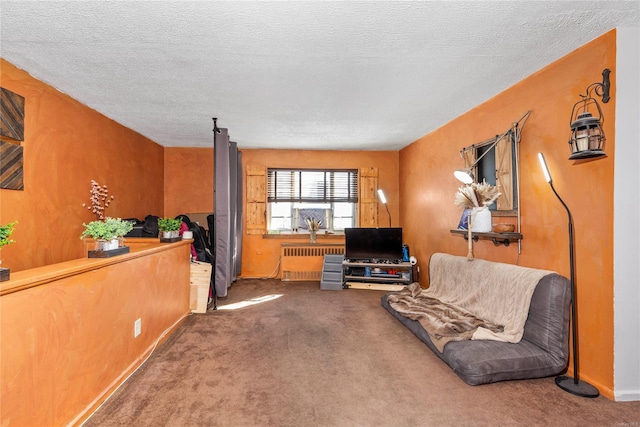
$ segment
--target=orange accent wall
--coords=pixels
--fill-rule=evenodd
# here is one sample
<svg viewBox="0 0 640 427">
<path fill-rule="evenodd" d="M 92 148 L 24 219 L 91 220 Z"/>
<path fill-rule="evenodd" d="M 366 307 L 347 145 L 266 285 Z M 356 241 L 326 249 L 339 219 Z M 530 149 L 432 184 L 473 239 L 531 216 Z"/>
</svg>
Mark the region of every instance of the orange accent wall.
<svg viewBox="0 0 640 427">
<path fill-rule="evenodd" d="M 189 243 L 160 244 L 156 241 L 151 243 L 131 243 L 131 253 L 112 258 L 94 259 L 78 259 L 10 274 L 13 279 L 0 285 L 1 354 L 0 361 L 0 399 L 2 406 L 0 426 L 53 426 L 72 425 L 89 414 L 130 373 L 140 365 L 166 330 L 189 313 Z M 134 321 L 141 318 L 141 334 L 134 338 Z"/>
<path fill-rule="evenodd" d="M 399 191 L 398 187 L 399 155 L 398 151 L 315 151 L 293 150 L 242 149 L 243 172 L 246 176 L 246 165 L 260 165 L 273 168 L 349 168 L 378 167 L 378 186 L 384 190 L 392 219 L 392 226 L 399 226 Z M 260 235 L 249 235 L 243 234 L 242 261 L 242 277 L 267 277 L 276 276 L 280 251 L 280 244 L 286 242 L 302 242 L 303 240 L 291 238 L 264 238 Z M 379 206 L 379 216 L 381 224 L 388 225 L 387 213 L 383 206 Z M 318 243 L 332 243 L 340 241 L 333 239 L 327 239 L 322 235 L 318 235 Z M 243 184 L 246 195 L 246 179 Z"/>
<path fill-rule="evenodd" d="M 461 212 L 452 202 L 459 184 L 452 172 L 464 165 L 458 153 L 462 148 L 503 132 L 527 110 L 531 110 L 531 114 L 523 129 L 520 147 L 522 242 L 522 253 L 518 255 L 517 245 L 495 247 L 489 240 L 474 243 L 475 257 L 520 265 L 553 270 L 569 277 L 568 229 L 567 214 L 545 180 L 538 162 L 537 153 L 543 152 L 558 192 L 572 211 L 575 227 L 577 306 L 581 378 L 595 385 L 605 395 L 613 399 L 613 184 L 615 137 L 615 120 L 616 32 L 611 31 L 533 74 L 503 92 L 401 150 L 399 174 L 401 224 L 404 228 L 405 238 L 424 273 L 420 277 L 424 287 L 428 283 L 427 267 L 430 255 L 435 252 L 445 252 L 463 256 L 467 255 L 467 243 L 459 236 L 452 236 L 449 230 L 457 227 Z M 611 68 L 612 102 L 602 104 L 607 157 L 599 160 L 578 162 L 568 160 L 570 152 L 568 144 L 570 115 L 573 106 L 589 84 L 601 81 L 603 68 Z"/>
<path fill-rule="evenodd" d="M 214 165 L 213 156 L 213 149 L 207 148 L 188 148 L 166 147 L 164 151 L 165 177 L 164 205 L 164 212 L 166 216 L 174 217 L 183 213 L 213 212 L 214 181 L 213 174 Z"/>
<path fill-rule="evenodd" d="M 83 257 L 85 248 L 79 237 L 83 229 L 82 223 L 93 221 L 96 217 L 81 205 L 89 202 L 92 179 L 108 186 L 109 193 L 115 197 L 106 212 L 108 216 L 144 218 L 147 213 L 163 212 L 163 147 L 143 136 L 119 124 L 52 87 L 38 80 L 4 60 L 0 59 L 0 76 L 1 86 L 25 97 L 25 139 L 21 144 L 24 148 L 24 191 L 0 190 L 0 223 L 5 224 L 18 219 L 18 224 L 12 237 L 16 242 L 3 248 L 0 254 L 4 267 L 8 267 L 14 272 Z"/>
</svg>

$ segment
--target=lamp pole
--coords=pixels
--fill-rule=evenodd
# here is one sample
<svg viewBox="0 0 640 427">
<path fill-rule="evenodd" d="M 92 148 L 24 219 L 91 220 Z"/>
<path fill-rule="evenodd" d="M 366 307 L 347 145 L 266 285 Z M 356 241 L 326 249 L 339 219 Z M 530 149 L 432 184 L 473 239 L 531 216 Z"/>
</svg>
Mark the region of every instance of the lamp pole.
<svg viewBox="0 0 640 427">
<path fill-rule="evenodd" d="M 599 391 L 592 385 L 579 379 L 578 360 L 578 333 L 577 326 L 576 303 L 575 267 L 574 244 L 573 219 L 569 208 L 560 196 L 556 190 L 546 164 L 543 154 L 539 152 L 538 157 L 546 179 L 555 195 L 561 203 L 567 212 L 568 218 L 569 249 L 570 267 L 571 303 L 572 344 L 573 358 L 573 378 L 565 375 L 558 376 L 555 380 L 557 386 L 564 390 L 577 396 L 594 398 L 599 396 Z"/>
</svg>

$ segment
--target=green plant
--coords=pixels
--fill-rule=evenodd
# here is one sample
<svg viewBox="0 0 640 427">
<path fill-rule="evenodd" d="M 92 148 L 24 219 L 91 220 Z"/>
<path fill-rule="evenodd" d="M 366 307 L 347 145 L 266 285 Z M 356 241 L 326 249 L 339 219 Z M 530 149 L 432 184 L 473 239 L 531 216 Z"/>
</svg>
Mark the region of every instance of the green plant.
<svg viewBox="0 0 640 427">
<path fill-rule="evenodd" d="M 166 217 L 158 219 L 158 227 L 160 231 L 177 231 L 180 229 L 182 222 L 182 217 L 174 219 L 172 218 Z"/>
<path fill-rule="evenodd" d="M 111 240 L 120 237 L 122 237 L 132 230 L 133 225 L 130 221 L 126 221 L 119 218 L 106 217 L 103 221 L 98 220 L 82 225 L 86 227 L 80 237 L 81 238 L 90 237 L 97 240 Z"/>
<path fill-rule="evenodd" d="M 15 225 L 19 222 L 15 221 L 6 225 L 0 225 L 0 248 L 4 246 L 15 242 L 14 240 L 10 239 L 10 237 L 14 230 Z"/>
<path fill-rule="evenodd" d="M 114 228 L 114 232 L 116 237 L 123 237 L 130 232 L 133 228 L 133 222 L 124 220 L 120 218 L 114 218 L 106 217 L 105 222 Z"/>
</svg>

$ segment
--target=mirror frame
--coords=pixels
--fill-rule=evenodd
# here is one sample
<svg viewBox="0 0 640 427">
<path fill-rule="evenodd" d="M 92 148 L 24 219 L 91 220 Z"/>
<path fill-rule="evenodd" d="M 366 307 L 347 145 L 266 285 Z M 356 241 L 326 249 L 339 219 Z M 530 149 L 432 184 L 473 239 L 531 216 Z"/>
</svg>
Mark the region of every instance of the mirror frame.
<svg viewBox="0 0 640 427">
<path fill-rule="evenodd" d="M 487 171 L 482 171 L 482 165 L 493 166 L 494 176 L 486 182 L 497 186 L 502 194 L 490 209 L 493 216 L 517 217 L 520 206 L 520 187 L 518 144 L 513 132 L 509 131 L 505 135 L 498 136 L 464 148 L 459 152 L 467 168 L 471 167 L 475 182 L 481 182 L 488 177 Z M 505 189 L 507 185 L 511 185 L 511 201 L 507 196 Z M 491 147 L 476 165 L 476 159 L 482 156 L 486 147 Z M 498 177 L 501 173 L 506 176 L 502 185 Z M 509 164 L 500 168 L 504 160 L 508 156 Z M 500 208 L 500 204 L 506 204 L 508 208 Z M 504 143 L 500 141 L 496 142 L 497 138 L 504 139 Z"/>
</svg>

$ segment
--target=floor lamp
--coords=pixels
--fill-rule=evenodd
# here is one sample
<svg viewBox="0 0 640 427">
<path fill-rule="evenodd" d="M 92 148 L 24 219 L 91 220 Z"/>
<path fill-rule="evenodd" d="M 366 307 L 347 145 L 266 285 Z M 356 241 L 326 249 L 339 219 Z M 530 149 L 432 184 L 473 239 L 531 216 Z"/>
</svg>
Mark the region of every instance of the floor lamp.
<svg viewBox="0 0 640 427">
<path fill-rule="evenodd" d="M 578 343 L 576 314 L 575 267 L 574 248 L 573 221 L 571 213 L 568 207 L 559 195 L 555 189 L 543 154 L 538 152 L 538 158 L 546 179 L 555 195 L 566 210 L 568 215 L 569 248 L 570 262 L 571 307 L 572 340 L 573 348 L 573 378 L 563 375 L 556 377 L 555 382 L 562 389 L 577 396 L 593 398 L 598 397 L 599 391 L 592 385 L 579 379 L 578 364 Z"/>
<path fill-rule="evenodd" d="M 386 210 L 388 214 L 389 222 L 389 228 L 391 228 L 391 216 L 387 205 L 387 201 L 382 189 L 379 189 L 377 190 L 380 201 L 385 205 Z"/>
</svg>

